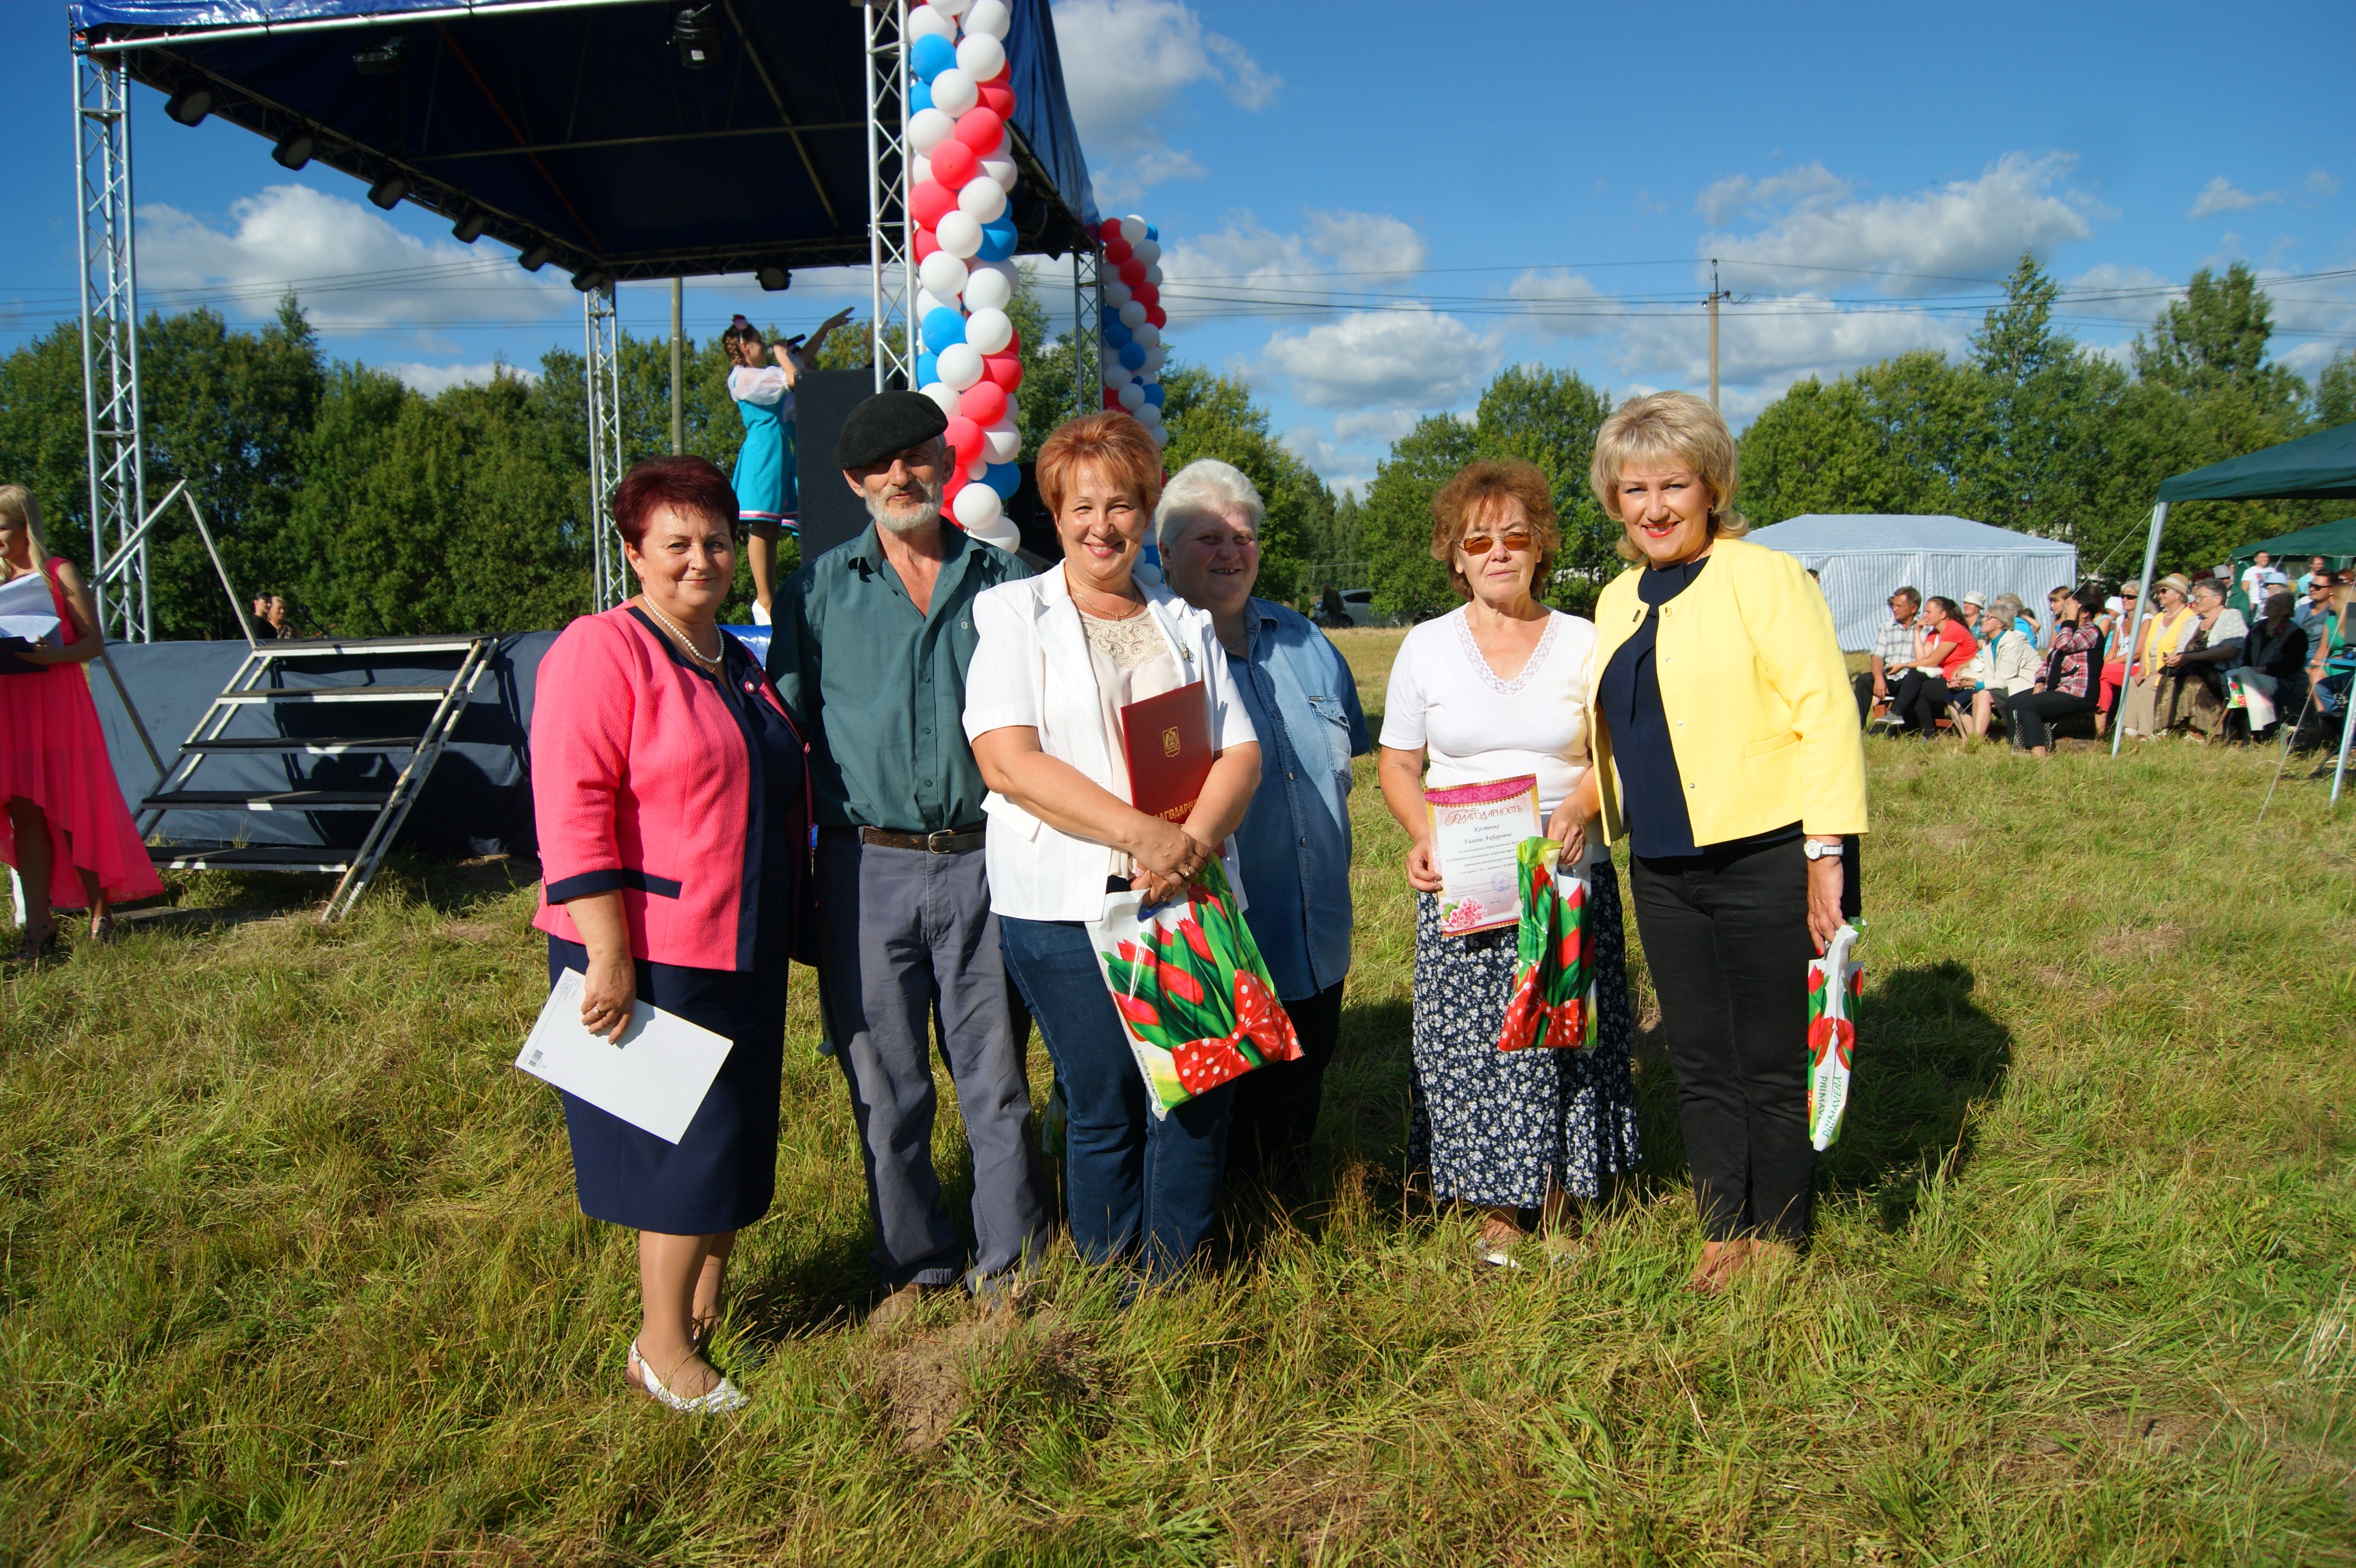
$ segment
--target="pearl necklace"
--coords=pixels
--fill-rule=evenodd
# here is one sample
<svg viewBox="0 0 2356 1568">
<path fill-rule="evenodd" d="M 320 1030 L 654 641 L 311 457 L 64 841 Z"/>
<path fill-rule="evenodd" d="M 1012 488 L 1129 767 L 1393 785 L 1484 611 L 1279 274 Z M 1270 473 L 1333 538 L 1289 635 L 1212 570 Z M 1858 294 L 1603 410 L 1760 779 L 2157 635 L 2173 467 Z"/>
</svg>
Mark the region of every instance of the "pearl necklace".
<svg viewBox="0 0 2356 1568">
<path fill-rule="evenodd" d="M 650 598 L 642 594 L 641 602 L 648 610 L 684 647 L 686 651 L 702 666 L 716 674 L 724 662 L 725 644 L 723 639 L 719 653 L 708 656 L 702 654 L 688 633 L 653 605 Z"/>
</svg>

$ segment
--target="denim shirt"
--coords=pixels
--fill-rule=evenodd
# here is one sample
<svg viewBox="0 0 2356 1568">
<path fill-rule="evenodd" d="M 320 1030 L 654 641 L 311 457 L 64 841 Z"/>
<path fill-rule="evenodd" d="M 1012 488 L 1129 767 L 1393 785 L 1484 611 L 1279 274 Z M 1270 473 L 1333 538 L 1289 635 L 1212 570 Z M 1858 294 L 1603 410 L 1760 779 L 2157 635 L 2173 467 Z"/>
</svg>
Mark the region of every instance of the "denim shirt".
<svg viewBox="0 0 2356 1568">
<path fill-rule="evenodd" d="M 1352 842 L 1347 796 L 1353 783 L 1352 758 L 1374 749 L 1351 673 L 1340 652 L 1308 619 L 1289 609 L 1254 597 L 1247 606 L 1248 654 L 1229 663 L 1262 747 L 1262 779 L 1236 837 L 1248 900 L 1247 920 L 1282 1001 L 1310 997 L 1342 981 L 1349 967 L 1353 920 L 1349 879 Z"/>
</svg>

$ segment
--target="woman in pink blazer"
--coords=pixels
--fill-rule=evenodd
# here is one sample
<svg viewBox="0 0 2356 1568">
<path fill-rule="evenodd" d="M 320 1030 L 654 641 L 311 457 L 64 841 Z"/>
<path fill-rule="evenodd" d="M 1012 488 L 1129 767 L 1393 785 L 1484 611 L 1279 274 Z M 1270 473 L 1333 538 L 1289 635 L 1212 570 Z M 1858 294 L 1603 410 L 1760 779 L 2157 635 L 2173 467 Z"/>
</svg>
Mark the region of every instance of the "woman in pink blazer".
<svg viewBox="0 0 2356 1568">
<path fill-rule="evenodd" d="M 544 884 L 536 926 L 548 934 L 551 984 L 567 969 L 584 974 L 583 1024 L 618 1040 L 637 998 L 728 1037 L 734 1045 L 702 1104 L 676 1146 L 573 1096 L 562 1097 L 584 1213 L 638 1230 L 643 1320 L 627 1361 L 631 1384 L 669 1409 L 701 1412 L 738 1409 L 745 1398 L 701 1357 L 736 1230 L 765 1214 L 773 1196 L 787 968 L 808 874 L 809 835 L 805 747 L 756 659 L 716 623 L 733 581 L 736 499 L 725 476 L 704 458 L 678 456 L 642 462 L 616 488 L 612 509 L 642 594 L 615 610 L 573 620 L 540 665 L 531 726 L 531 772 Z"/>
</svg>

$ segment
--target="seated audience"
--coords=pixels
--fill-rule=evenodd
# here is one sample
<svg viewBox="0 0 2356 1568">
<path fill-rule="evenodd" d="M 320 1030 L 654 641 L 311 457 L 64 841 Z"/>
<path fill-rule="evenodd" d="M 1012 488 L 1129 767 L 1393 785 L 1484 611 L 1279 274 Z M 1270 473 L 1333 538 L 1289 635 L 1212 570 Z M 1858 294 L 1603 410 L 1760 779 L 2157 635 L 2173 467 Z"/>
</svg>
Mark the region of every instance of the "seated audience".
<svg viewBox="0 0 2356 1568">
<path fill-rule="evenodd" d="M 2330 575 L 2325 556 L 2316 555 L 2309 558 L 2308 569 L 2297 578 L 2295 586 L 2297 595 L 2302 596 L 2308 594 L 2314 580 L 2319 577 L 2329 582 Z"/>
<path fill-rule="evenodd" d="M 2244 648 L 2243 661 L 2229 673 L 2263 695 L 2275 710 L 2276 721 L 2297 724 L 2305 696 L 2305 670 L 2308 643 L 2307 633 L 2292 622 L 2293 599 L 2287 589 L 2276 589 L 2267 600 L 2265 617 L 2250 630 Z M 2253 725 L 2253 739 L 2261 738 L 2275 726 L 2271 724 Z"/>
<path fill-rule="evenodd" d="M 1915 657 L 1918 628 L 1916 622 L 1921 601 L 1920 592 L 1912 586 L 1901 586 L 1887 600 L 1892 617 L 1877 629 L 1867 672 L 1852 677 L 1861 725 L 1873 718 L 1872 710 L 1877 703 L 1889 703 L 1891 683 Z M 1893 709 L 1887 722 L 1898 722 Z"/>
<path fill-rule="evenodd" d="M 2106 618 L 2101 674 L 2101 689 L 2095 718 L 2096 736 L 2104 736 L 2121 688 L 2126 684 L 2126 652 L 2128 640 L 2134 634 L 2141 585 L 2132 578 L 2122 584 L 2118 594 L 2105 603 Z"/>
<path fill-rule="evenodd" d="M 2242 615 L 2225 607 L 2226 585 L 2211 576 L 2194 585 L 2191 591 L 2192 629 L 2183 648 L 2169 656 L 2156 706 L 2157 725 L 2161 733 L 2183 726 L 2206 741 L 2224 733 L 2227 714 L 2224 671 L 2239 661 L 2248 628 Z"/>
<path fill-rule="evenodd" d="M 1920 650 L 1897 684 L 1891 706 L 1907 728 L 1926 740 L 1936 737 L 1936 723 L 1952 701 L 1948 677 L 1956 675 L 1976 650 L 1976 640 L 1966 628 L 1953 600 L 1934 596 L 1924 602 L 1922 611 L 1923 633 Z"/>
<path fill-rule="evenodd" d="M 2294 624 L 2314 640 L 2319 623 L 2329 614 L 2335 575 L 2329 571 L 2319 571 L 2301 580 L 2307 585 L 2293 611 Z"/>
<path fill-rule="evenodd" d="M 2166 657 L 2180 650 L 2191 634 L 2195 618 L 2189 604 L 2190 583 L 2182 574 L 2170 574 L 2151 587 L 2152 607 L 2147 613 L 2126 667 L 2126 681 L 2119 718 L 2126 736 L 2149 739 L 2160 731 L 2156 716 Z"/>
<path fill-rule="evenodd" d="M 2100 605 L 2100 587 L 2091 583 L 2062 596 L 2055 607 L 2055 625 L 2043 667 L 2029 691 L 2008 699 L 2008 725 L 2014 745 L 2042 759 L 2050 754 L 2051 740 L 2049 725 L 2056 718 L 2095 710 L 2094 685 L 2100 639 L 2088 607 Z"/>
<path fill-rule="evenodd" d="M 2019 626 L 2020 601 L 2011 594 L 1997 596 L 1980 623 L 1984 641 L 1974 661 L 1986 669 L 1973 697 L 1967 726 L 1972 735 L 1986 738 L 1996 713 L 2008 710 L 2009 698 L 2031 691 L 2037 679 L 2039 660 L 2032 639 Z"/>
</svg>

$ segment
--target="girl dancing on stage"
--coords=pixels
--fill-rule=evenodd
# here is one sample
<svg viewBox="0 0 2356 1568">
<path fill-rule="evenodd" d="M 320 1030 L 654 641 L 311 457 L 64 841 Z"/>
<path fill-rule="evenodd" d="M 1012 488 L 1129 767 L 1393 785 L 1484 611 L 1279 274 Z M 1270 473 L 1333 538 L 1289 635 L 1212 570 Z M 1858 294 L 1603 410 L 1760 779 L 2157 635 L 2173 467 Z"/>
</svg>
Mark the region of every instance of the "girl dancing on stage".
<svg viewBox="0 0 2356 1568">
<path fill-rule="evenodd" d="M 739 503 L 739 524 L 747 535 L 746 553 L 754 579 L 755 622 L 767 625 L 776 582 L 777 542 L 782 530 L 797 528 L 798 495 L 794 386 L 831 332 L 850 318 L 847 308 L 824 321 L 806 341 L 795 337 L 768 346 L 744 316 L 737 315 L 722 337 L 723 350 L 733 365 L 726 384 L 744 421 L 745 435 L 731 481 Z"/>
</svg>

